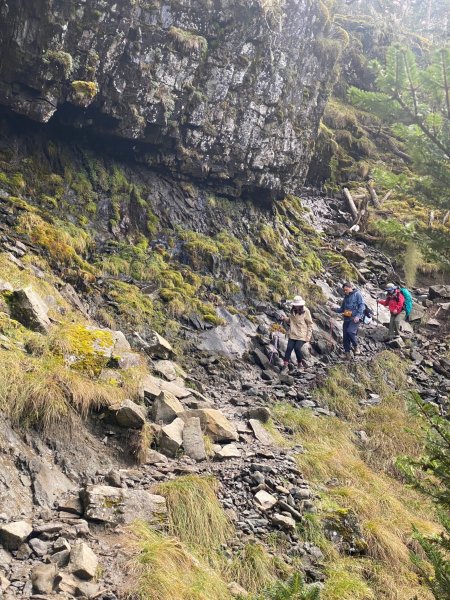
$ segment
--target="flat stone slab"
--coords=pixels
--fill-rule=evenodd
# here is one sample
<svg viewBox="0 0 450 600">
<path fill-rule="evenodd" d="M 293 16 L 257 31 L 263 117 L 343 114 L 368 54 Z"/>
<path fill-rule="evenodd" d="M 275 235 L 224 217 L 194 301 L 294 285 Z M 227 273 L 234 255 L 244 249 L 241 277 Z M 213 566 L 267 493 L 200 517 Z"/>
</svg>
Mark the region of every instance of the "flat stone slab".
<svg viewBox="0 0 450 600">
<path fill-rule="evenodd" d="M 272 436 L 268 433 L 259 420 L 255 419 L 250 419 L 249 424 L 257 440 L 264 445 L 273 445 L 273 440 Z"/>
<path fill-rule="evenodd" d="M 120 488 L 103 485 L 88 485 L 82 495 L 84 510 L 84 516 L 90 520 L 113 524 L 125 524 L 130 523 L 136 519 L 142 519 L 150 522 L 163 516 L 167 513 L 166 501 L 162 496 L 153 494 L 146 490 L 136 490 Z"/>
</svg>

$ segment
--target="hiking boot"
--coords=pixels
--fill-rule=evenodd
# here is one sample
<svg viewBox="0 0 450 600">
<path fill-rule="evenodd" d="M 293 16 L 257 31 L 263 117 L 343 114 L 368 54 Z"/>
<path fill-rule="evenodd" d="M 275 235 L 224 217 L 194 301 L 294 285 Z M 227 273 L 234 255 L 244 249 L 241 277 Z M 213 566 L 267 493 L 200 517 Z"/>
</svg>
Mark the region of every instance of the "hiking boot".
<svg viewBox="0 0 450 600">
<path fill-rule="evenodd" d="M 345 352 L 344 355 L 344 361 L 348 362 L 352 360 L 352 356 L 351 352 Z"/>
<path fill-rule="evenodd" d="M 354 347 L 353 352 L 355 356 L 360 355 L 361 353 L 360 347 L 359 346 L 355 346 L 357 347 Z"/>
</svg>

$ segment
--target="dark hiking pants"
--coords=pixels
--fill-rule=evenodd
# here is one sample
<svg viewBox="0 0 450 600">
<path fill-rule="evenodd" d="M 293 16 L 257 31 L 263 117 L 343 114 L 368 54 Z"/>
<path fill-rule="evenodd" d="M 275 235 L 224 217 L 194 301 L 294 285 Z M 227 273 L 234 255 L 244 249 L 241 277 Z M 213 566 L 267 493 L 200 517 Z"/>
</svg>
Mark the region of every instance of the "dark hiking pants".
<svg viewBox="0 0 450 600">
<path fill-rule="evenodd" d="M 357 347 L 358 343 L 357 335 L 359 327 L 359 322 L 355 323 L 352 319 L 345 319 L 343 325 L 343 344 L 345 352 L 350 352 L 351 349 Z"/>
<path fill-rule="evenodd" d="M 299 363 L 302 359 L 301 349 L 305 342 L 306 341 L 290 339 L 289 338 L 287 347 L 284 358 L 285 361 L 289 361 L 293 350 L 294 350 L 298 361 Z"/>
</svg>

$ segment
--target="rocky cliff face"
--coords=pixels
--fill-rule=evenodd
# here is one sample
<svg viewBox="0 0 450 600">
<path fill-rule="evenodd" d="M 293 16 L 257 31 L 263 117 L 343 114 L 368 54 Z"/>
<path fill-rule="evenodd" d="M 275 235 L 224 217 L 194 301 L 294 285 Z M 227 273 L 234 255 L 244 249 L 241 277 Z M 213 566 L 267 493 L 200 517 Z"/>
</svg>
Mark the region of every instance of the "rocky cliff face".
<svg viewBox="0 0 450 600">
<path fill-rule="evenodd" d="M 94 132 L 135 141 L 130 152 L 147 164 L 167 169 L 172 173 L 217 182 L 228 195 L 238 196 L 247 192 L 258 193 L 262 198 L 292 191 L 301 184 L 306 173 L 337 52 L 337 42 L 326 38 L 329 27 L 323 5 L 305 0 L 285 0 L 282 19 L 274 8 L 270 10 L 257 0 L 199 0 L 121 0 L 114 2 L 91 0 L 75 4 L 69 0 L 39 0 L 35 2 L 2 0 L 0 4 L 0 103 L 23 115 L 40 122 L 57 121 Z"/>
</svg>

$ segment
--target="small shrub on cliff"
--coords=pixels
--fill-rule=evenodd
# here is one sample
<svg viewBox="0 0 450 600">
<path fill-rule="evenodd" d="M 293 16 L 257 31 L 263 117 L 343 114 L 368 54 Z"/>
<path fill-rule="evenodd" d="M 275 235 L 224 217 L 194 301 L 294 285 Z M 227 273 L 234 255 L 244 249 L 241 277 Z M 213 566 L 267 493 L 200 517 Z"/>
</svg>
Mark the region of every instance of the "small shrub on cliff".
<svg viewBox="0 0 450 600">
<path fill-rule="evenodd" d="M 199 51 L 203 53 L 207 51 L 208 46 L 207 41 L 203 36 L 197 35 L 189 31 L 172 26 L 170 27 L 168 32 L 170 37 L 174 40 L 181 49 L 188 51 L 193 51 L 191 50 Z"/>
</svg>

